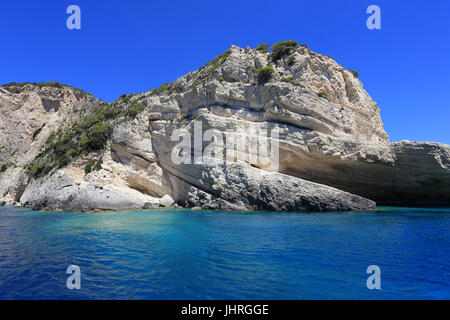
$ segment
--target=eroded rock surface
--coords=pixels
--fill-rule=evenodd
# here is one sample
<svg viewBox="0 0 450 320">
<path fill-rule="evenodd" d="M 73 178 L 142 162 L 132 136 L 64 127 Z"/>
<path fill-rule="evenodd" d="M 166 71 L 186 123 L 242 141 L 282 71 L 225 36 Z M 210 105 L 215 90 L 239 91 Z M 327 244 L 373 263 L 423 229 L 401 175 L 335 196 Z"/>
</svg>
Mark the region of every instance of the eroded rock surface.
<svg viewBox="0 0 450 320">
<path fill-rule="evenodd" d="M 147 199 L 146 199 L 137 191 L 133 192 L 127 189 L 118 188 L 110 185 L 100 186 L 91 183 L 79 182 L 75 182 L 73 178 L 60 173 L 55 174 L 31 183 L 27 187 L 21 198 L 22 206 L 34 209 L 46 209 L 82 212 L 93 212 L 103 210 L 143 209 Z"/>
<path fill-rule="evenodd" d="M 54 87 L 45 86 L 41 87 L 33 84 L 20 86 L 13 85 L 0 87 L 0 164 L 7 165 L 7 170 L 0 174 L 0 199 L 4 198 L 8 204 L 18 202 L 28 183 L 28 179 L 25 173 L 25 169 L 36 157 L 42 149 L 50 134 L 60 128 L 67 128 L 75 120 L 91 112 L 100 102 L 95 97 L 80 90 L 66 86 Z"/>
<path fill-rule="evenodd" d="M 37 209 L 47 208 L 74 211 L 86 211 L 149 208 L 179 204 L 186 207 L 229 210 L 324 211 L 360 210 L 374 208 L 375 204 L 400 205 L 449 206 L 450 202 L 450 147 L 442 144 L 422 142 L 389 142 L 381 120 L 378 106 L 366 92 L 354 73 L 341 66 L 332 59 L 300 46 L 274 63 L 267 53 L 232 46 L 225 54 L 206 66 L 181 77 L 165 88 L 119 99 L 119 103 L 129 107 L 139 103 L 146 108 L 135 117 L 116 123 L 105 150 L 83 156 L 65 167 L 38 179 L 29 179 L 24 170 L 42 149 L 51 131 L 69 126 L 74 118 L 83 116 L 100 103 L 95 98 L 70 88 L 41 88 L 34 86 L 0 88 L 0 163 L 12 163 L 0 177 L 0 200 Z M 222 158 L 230 150 L 229 146 L 217 149 L 200 163 L 174 163 L 172 152 L 180 140 L 170 138 L 180 129 L 194 137 L 196 124 L 201 123 L 202 131 L 211 130 L 222 137 L 224 142 L 234 140 L 249 155 L 233 163 L 222 162 Z M 271 132 L 277 130 L 278 136 L 267 135 L 267 146 L 279 144 L 279 161 L 275 167 L 270 165 L 270 156 L 257 157 L 252 140 L 245 140 L 245 132 Z M 274 72 L 265 84 L 258 82 L 258 69 L 264 67 L 273 62 Z M 87 163 L 100 160 L 102 164 L 100 170 L 88 173 L 84 169 Z M 187 152 L 193 159 L 196 154 L 192 144 Z M 203 141 L 202 151 L 212 142 Z"/>
</svg>

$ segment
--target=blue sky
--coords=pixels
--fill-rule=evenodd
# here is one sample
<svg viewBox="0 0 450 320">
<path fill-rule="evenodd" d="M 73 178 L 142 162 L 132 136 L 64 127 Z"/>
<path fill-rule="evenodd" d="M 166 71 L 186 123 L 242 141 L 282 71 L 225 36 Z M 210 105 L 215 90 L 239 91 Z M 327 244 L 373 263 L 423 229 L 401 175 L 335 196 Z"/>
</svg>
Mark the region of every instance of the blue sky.
<svg viewBox="0 0 450 320">
<path fill-rule="evenodd" d="M 226 50 L 232 44 L 254 47 L 263 42 L 273 43 L 283 40 L 294 39 L 307 44 L 313 51 L 331 56 L 342 65 L 360 72 L 360 78 L 368 92 L 381 108 L 381 114 L 391 141 L 407 140 L 434 141 L 450 144 L 450 132 L 448 124 L 450 117 L 450 26 L 448 22 L 450 1 L 444 0 L 427 1 L 405 0 L 324 0 L 320 1 L 300 0 L 257 1 L 239 0 L 218 1 L 212 0 L 192 1 L 89 0 L 53 1 L 45 0 L 35 1 L 3 1 L 0 7 L 1 48 L 0 53 L 0 83 L 30 81 L 57 81 L 79 87 L 106 101 L 112 101 L 122 94 L 142 92 L 172 81 L 184 74 L 196 69 Z M 66 8 L 73 3 L 80 6 L 82 14 L 82 30 L 68 30 L 66 26 Z M 366 26 L 366 9 L 371 3 L 381 7 L 382 30 L 369 30 Z"/>
</svg>

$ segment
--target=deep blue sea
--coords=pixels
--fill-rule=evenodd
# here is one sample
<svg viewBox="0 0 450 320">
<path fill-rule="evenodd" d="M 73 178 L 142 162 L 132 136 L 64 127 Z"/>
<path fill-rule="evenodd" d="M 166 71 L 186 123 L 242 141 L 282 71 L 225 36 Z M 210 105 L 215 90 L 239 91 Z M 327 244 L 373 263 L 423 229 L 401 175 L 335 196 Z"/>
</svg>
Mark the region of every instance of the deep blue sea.
<svg viewBox="0 0 450 320">
<path fill-rule="evenodd" d="M 37 212 L 14 208 L 0 208 L 0 299 L 450 299 L 450 209 L 383 208 L 372 211 L 337 213 L 275 213 L 263 212 L 241 213 L 181 210 L 118 212 L 94 214 L 81 214 L 54 212 Z M 66 285 L 68 265 L 78 265 L 81 271 L 81 290 L 69 290 Z M 381 290 L 369 290 L 365 283 L 370 275 L 365 272 L 369 265 L 379 265 L 381 272 Z"/>
</svg>

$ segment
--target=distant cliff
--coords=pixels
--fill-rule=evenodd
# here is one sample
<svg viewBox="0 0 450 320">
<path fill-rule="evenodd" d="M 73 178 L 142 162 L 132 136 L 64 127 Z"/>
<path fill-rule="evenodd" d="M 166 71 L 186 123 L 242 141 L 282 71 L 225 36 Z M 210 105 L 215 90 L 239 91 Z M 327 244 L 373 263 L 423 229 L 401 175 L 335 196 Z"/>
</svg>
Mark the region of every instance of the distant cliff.
<svg viewBox="0 0 450 320">
<path fill-rule="evenodd" d="M 178 205 L 211 209 L 238 210 L 318 211 L 367 209 L 379 205 L 450 206 L 450 146 L 436 143 L 416 142 L 389 142 L 381 120 L 378 106 L 365 91 L 355 71 L 345 69 L 330 57 L 318 54 L 293 40 L 271 46 L 262 45 L 255 49 L 232 47 L 203 67 L 157 89 L 134 95 L 124 95 L 111 104 L 104 103 L 78 89 L 54 83 L 32 84 L 10 84 L 0 87 L 0 200 L 36 209 L 48 208 L 77 211 L 116 210 Z M 211 137 L 201 142 L 200 151 L 204 153 L 211 146 L 216 147 L 212 153 L 203 154 L 202 163 L 178 163 L 173 156 L 196 158 L 198 145 L 190 144 L 185 149 L 175 152 L 182 139 L 173 139 L 180 131 L 194 138 L 199 123 L 203 134 L 209 130 Z M 250 137 L 244 143 L 242 132 L 273 132 L 276 128 L 277 136 L 267 136 L 267 146 L 277 145 L 277 167 L 269 166 L 267 157 L 259 157 Z M 229 141 L 234 141 L 245 155 L 232 162 L 222 161 L 230 151 Z"/>
</svg>

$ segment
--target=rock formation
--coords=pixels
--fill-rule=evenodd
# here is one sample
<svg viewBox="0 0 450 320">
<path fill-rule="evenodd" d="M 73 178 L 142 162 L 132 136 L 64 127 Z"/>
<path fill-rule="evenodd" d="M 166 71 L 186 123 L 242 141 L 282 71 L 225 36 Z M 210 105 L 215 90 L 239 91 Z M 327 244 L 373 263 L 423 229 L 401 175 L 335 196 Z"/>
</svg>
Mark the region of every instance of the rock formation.
<svg viewBox="0 0 450 320">
<path fill-rule="evenodd" d="M 7 85 L 0 87 L 0 163 L 7 168 L 0 175 L 0 198 L 4 197 L 8 203 L 18 202 L 28 183 L 28 179 L 24 173 L 24 168 L 34 160 L 52 131 L 69 126 L 77 118 L 87 114 L 100 103 L 96 98 L 79 90 L 65 86 L 41 86 L 33 84 L 25 84 L 23 85 Z"/>
<path fill-rule="evenodd" d="M 134 116 L 115 121 L 106 146 L 88 154 L 78 154 L 66 165 L 58 167 L 39 177 L 30 177 L 28 168 L 46 148 L 50 135 L 58 129 L 64 130 L 74 125 L 74 121 L 93 113 L 102 103 L 93 97 L 76 89 L 64 86 L 11 85 L 0 87 L 0 163 L 8 165 L 0 176 L 0 200 L 36 209 L 48 208 L 75 211 L 119 210 L 177 205 L 227 210 L 332 211 L 368 209 L 380 205 L 450 206 L 450 146 L 434 143 L 404 141 L 390 144 L 382 123 L 378 106 L 365 91 L 355 72 L 345 69 L 331 58 L 313 52 L 305 46 L 291 46 L 275 59 L 273 53 L 233 46 L 205 66 L 155 90 L 131 96 L 122 96 L 111 106 Z M 217 148 L 198 163 L 174 163 L 172 154 L 181 141 L 173 138 L 180 130 L 193 137 L 200 122 L 202 134 L 209 130 L 226 141 L 234 141 L 248 155 L 232 162 L 222 161 L 230 148 L 215 141 L 202 141 L 201 152 L 211 145 Z M 269 132 L 277 129 L 278 137 L 267 136 L 267 146 L 279 144 L 279 159 L 277 168 L 269 166 L 266 158 L 256 156 L 251 138 L 243 137 L 240 132 Z M 196 159 L 195 143 L 188 148 L 190 159 Z M 85 166 L 95 161 L 100 164 L 90 173 Z"/>
</svg>

